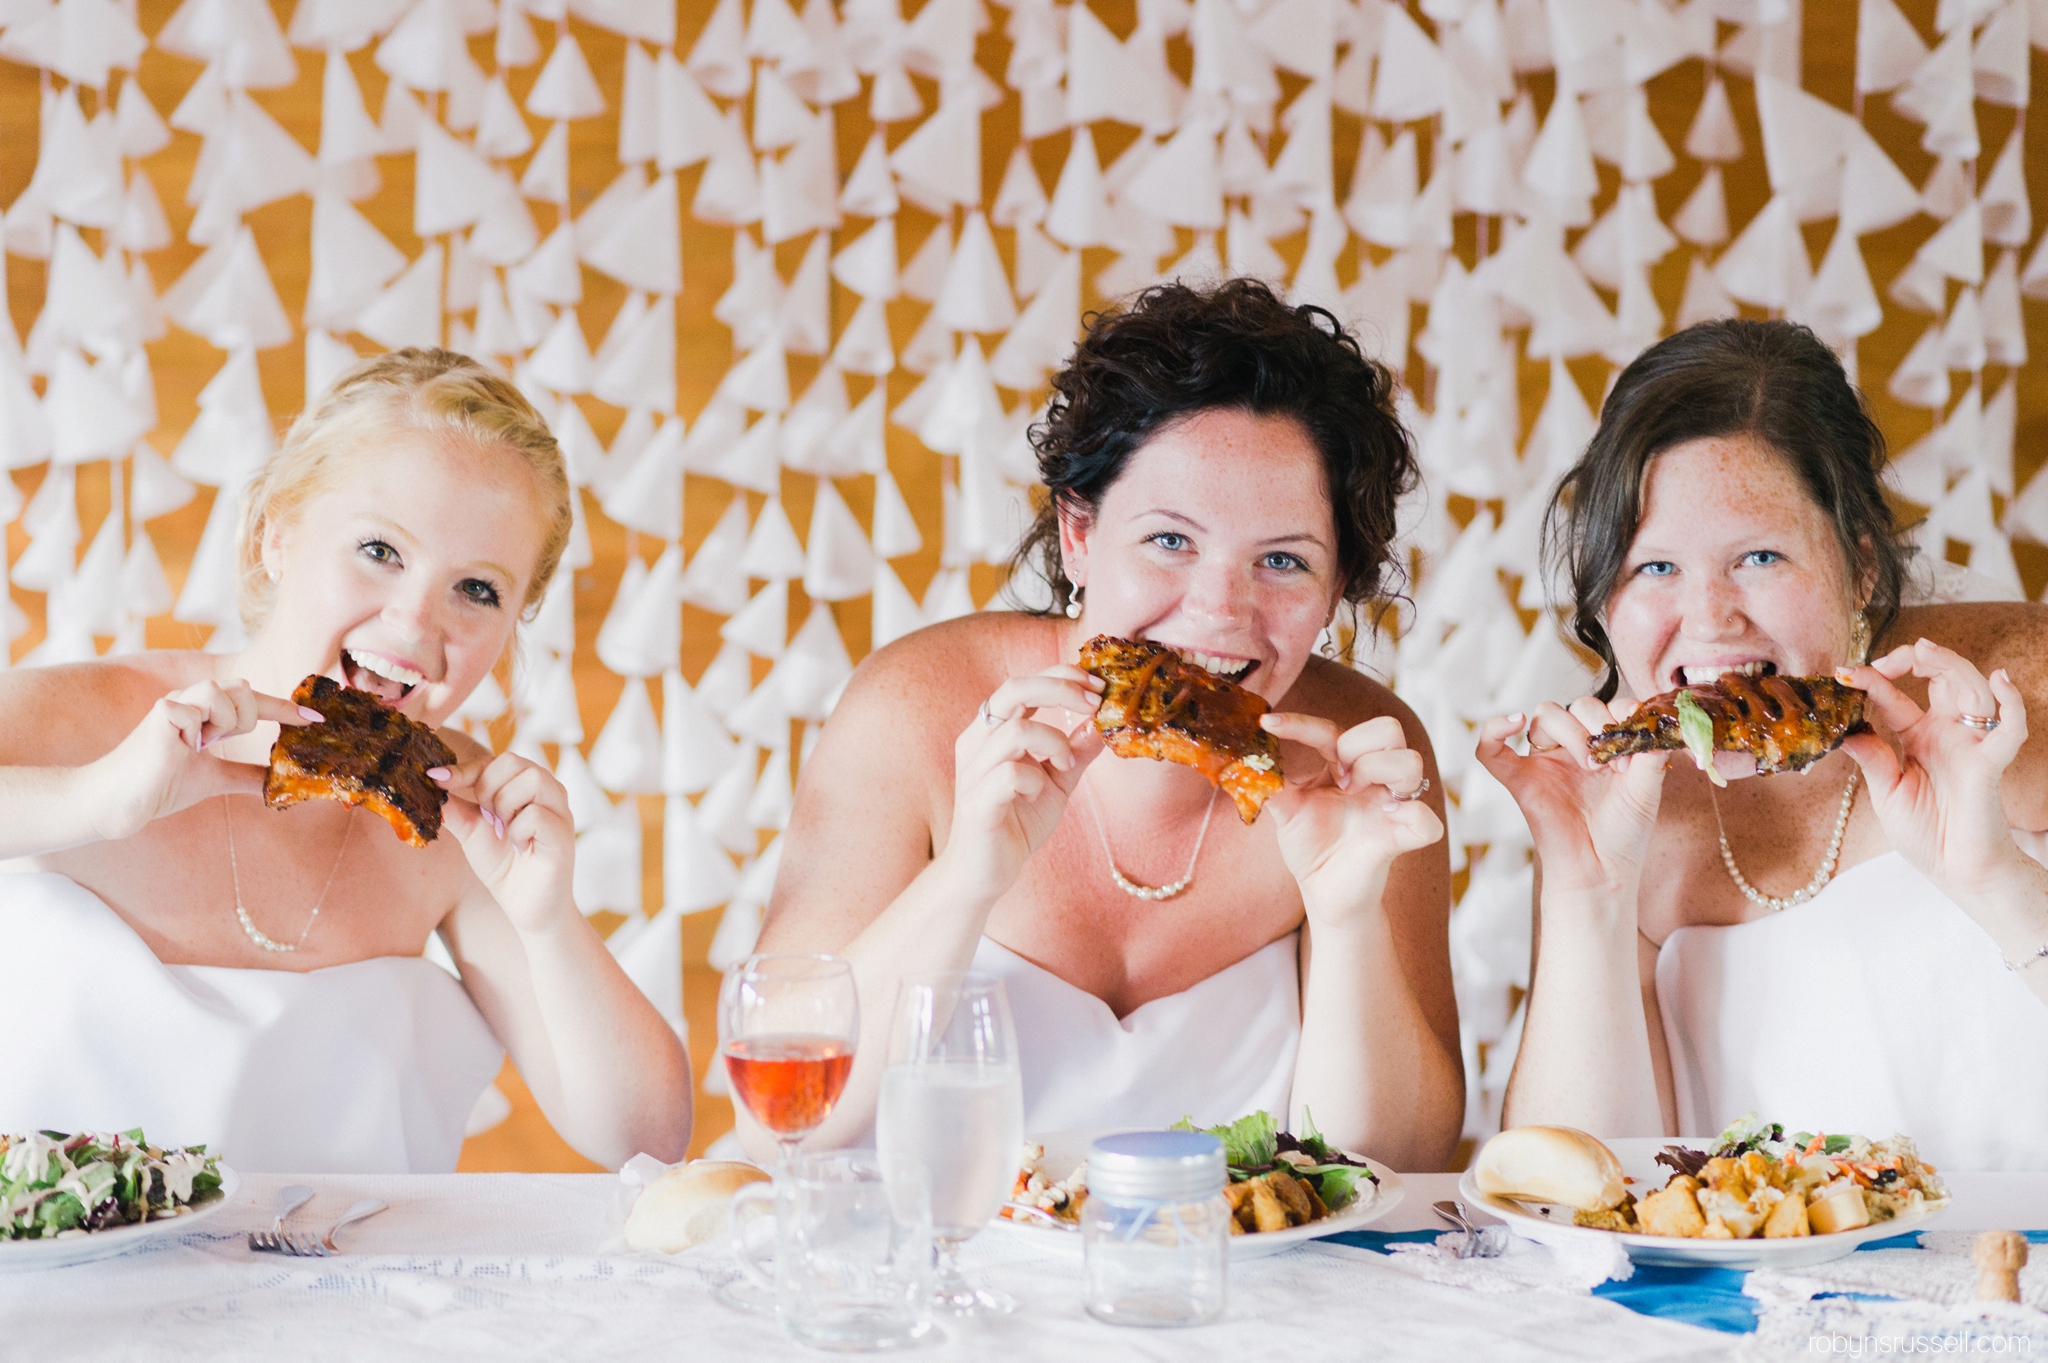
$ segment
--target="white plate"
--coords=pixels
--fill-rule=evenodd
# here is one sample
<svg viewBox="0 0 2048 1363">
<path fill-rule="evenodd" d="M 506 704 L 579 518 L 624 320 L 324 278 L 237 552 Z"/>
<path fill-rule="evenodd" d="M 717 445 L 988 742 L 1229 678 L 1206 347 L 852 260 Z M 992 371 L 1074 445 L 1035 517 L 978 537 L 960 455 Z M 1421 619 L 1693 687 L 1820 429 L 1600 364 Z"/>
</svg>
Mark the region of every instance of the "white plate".
<svg viewBox="0 0 2048 1363">
<path fill-rule="evenodd" d="M 1379 1180 L 1376 1191 L 1369 1181 L 1361 1180 L 1358 1199 L 1322 1220 L 1278 1231 L 1232 1235 L 1228 1238 L 1233 1260 L 1266 1257 L 1308 1240 L 1361 1229 L 1391 1213 L 1405 1193 L 1400 1176 L 1382 1164 L 1368 1159 L 1367 1163 Z M 1084 1161 L 1091 1143 L 1115 1129 L 1037 1134 L 1027 1138 L 1046 1149 L 1039 1166 L 1051 1182 L 1065 1178 Z M 999 1216 L 994 1224 L 1049 1250 L 1079 1256 L 1082 1238 L 1078 1227 L 1069 1230 L 1030 1220 L 1012 1220 Z"/>
<path fill-rule="evenodd" d="M 1518 1233 L 1537 1242 L 1559 1244 L 1592 1237 L 1621 1240 L 1632 1260 L 1643 1263 L 1709 1266 L 1737 1269 L 1801 1267 L 1841 1258 L 1863 1243 L 1924 1229 L 1947 1209 L 1947 1201 L 1924 1206 L 1920 1211 L 1851 1231 L 1773 1239 L 1711 1240 L 1619 1233 L 1572 1225 L 1572 1208 L 1482 1194 L 1469 1170 L 1460 1177 L 1459 1193 L 1469 1204 L 1502 1218 Z M 1686 1137 L 1673 1140 L 1658 1138 L 1611 1139 L 1603 1142 L 1615 1153 L 1639 1198 L 1664 1186 L 1672 1171 L 1655 1163 L 1655 1155 L 1666 1145 L 1677 1144 L 1696 1149 L 1713 1149 L 1715 1138 Z"/>
<path fill-rule="evenodd" d="M 23 1240 L 0 1240 L 0 1272 L 35 1270 L 68 1266 L 121 1255 L 156 1240 L 182 1236 L 229 1203 L 238 1191 L 239 1177 L 228 1165 L 219 1164 L 221 1186 L 216 1195 L 176 1217 L 49 1239 Z"/>
</svg>

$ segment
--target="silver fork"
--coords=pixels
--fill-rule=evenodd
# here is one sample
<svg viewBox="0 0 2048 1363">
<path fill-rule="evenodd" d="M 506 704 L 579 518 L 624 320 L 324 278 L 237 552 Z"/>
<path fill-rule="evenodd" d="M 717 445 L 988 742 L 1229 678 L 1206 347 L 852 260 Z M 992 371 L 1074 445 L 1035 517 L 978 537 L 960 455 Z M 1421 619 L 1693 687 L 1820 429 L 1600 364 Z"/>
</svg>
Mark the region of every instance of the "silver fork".
<svg viewBox="0 0 2048 1363">
<path fill-rule="evenodd" d="M 1456 1256 L 1461 1259 L 1473 1257 L 1497 1257 L 1506 1250 L 1505 1236 L 1499 1233 L 1503 1228 L 1478 1226 L 1471 1221 L 1462 1202 L 1452 1199 L 1434 1202 L 1431 1207 L 1439 1217 L 1465 1233 Z"/>
<path fill-rule="evenodd" d="M 343 1253 L 335 1241 L 336 1234 L 344 1227 L 387 1209 L 387 1203 L 377 1199 L 364 1199 L 354 1204 L 328 1231 L 324 1237 L 316 1239 L 309 1235 L 285 1234 L 277 1237 L 277 1244 L 274 1251 L 295 1257 L 325 1257 Z"/>
<path fill-rule="evenodd" d="M 306 1185 L 290 1185 L 278 1190 L 275 1220 L 270 1230 L 250 1232 L 247 1238 L 249 1249 L 259 1252 L 281 1252 L 281 1241 L 287 1219 L 314 1196 L 314 1189 Z"/>
</svg>

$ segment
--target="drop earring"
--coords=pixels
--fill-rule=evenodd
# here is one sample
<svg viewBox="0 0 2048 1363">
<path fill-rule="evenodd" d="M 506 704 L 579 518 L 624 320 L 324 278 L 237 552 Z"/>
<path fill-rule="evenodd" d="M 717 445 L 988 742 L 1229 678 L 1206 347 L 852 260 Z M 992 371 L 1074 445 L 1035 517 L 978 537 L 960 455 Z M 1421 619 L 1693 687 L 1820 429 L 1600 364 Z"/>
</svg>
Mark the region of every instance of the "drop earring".
<svg viewBox="0 0 2048 1363">
<path fill-rule="evenodd" d="M 1075 586 L 1070 588 L 1068 600 L 1064 610 L 1065 616 L 1070 619 L 1077 619 L 1081 616 L 1084 587 Z"/>
<path fill-rule="evenodd" d="M 1865 611 L 1859 608 L 1851 616 L 1850 644 L 1849 651 L 1852 664 L 1860 666 L 1868 665 L 1872 643 L 1870 625 Z"/>
<path fill-rule="evenodd" d="M 1322 634 L 1317 650 L 1320 656 L 1331 661 L 1338 660 L 1340 652 L 1336 634 L 1333 628 L 1326 627 Z"/>
</svg>

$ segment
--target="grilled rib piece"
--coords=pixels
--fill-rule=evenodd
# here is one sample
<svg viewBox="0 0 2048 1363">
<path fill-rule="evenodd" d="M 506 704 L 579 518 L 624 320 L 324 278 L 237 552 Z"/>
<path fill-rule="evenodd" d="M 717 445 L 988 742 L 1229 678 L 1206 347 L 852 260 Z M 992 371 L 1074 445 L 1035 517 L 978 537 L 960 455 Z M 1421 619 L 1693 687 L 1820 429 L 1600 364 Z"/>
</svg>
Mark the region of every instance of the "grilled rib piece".
<svg viewBox="0 0 2048 1363">
<path fill-rule="evenodd" d="M 1184 663 L 1173 649 L 1147 642 L 1100 636 L 1083 645 L 1078 665 L 1105 680 L 1105 691 L 1094 721 L 1111 751 L 1122 757 L 1146 757 L 1194 767 L 1232 798 L 1244 823 L 1253 823 L 1266 800 L 1282 788 L 1278 741 L 1259 726 L 1259 719 L 1269 708 L 1263 698 L 1199 666 Z"/>
<path fill-rule="evenodd" d="M 456 755 L 428 726 L 408 719 L 367 692 L 345 687 L 318 674 L 305 678 L 293 692 L 293 701 L 322 713 L 325 723 L 282 727 L 272 752 L 265 788 L 265 803 L 278 810 L 309 799 L 331 799 L 368 809 L 386 819 L 401 839 L 422 849 L 439 834 L 447 793 L 425 774 L 430 768 L 456 765 Z"/>
<path fill-rule="evenodd" d="M 1713 721 L 1715 750 L 1752 753 L 1759 775 L 1804 770 L 1836 747 L 1849 735 L 1870 730 L 1865 718 L 1866 692 L 1823 677 L 1748 676 L 1730 673 L 1706 684 L 1665 693 L 1644 702 L 1629 719 L 1601 731 L 1589 744 L 1594 757 L 1603 763 L 1619 755 L 1684 747 L 1677 709 L 1677 697 L 1687 691 Z"/>
</svg>

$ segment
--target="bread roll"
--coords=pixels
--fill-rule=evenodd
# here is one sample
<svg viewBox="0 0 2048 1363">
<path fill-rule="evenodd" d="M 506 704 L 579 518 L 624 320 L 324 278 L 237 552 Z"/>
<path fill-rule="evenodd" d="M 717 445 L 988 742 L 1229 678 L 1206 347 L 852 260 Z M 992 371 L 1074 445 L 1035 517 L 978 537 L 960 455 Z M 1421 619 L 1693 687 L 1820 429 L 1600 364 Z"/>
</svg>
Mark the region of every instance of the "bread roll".
<svg viewBox="0 0 2048 1363">
<path fill-rule="evenodd" d="M 626 1245 L 635 1250 L 651 1249 L 670 1254 L 693 1247 L 726 1231 L 729 1205 L 734 1194 L 745 1184 L 768 1181 L 770 1175 L 752 1164 L 702 1160 L 671 1169 L 642 1191 L 624 1225 Z"/>
<path fill-rule="evenodd" d="M 1473 1171 L 1478 1188 L 1489 1194 L 1566 1205 L 1582 1211 L 1598 1211 L 1618 1206 L 1626 1195 L 1622 1169 L 1615 1155 L 1596 1138 L 1575 1129 L 1550 1126 L 1527 1126 L 1508 1130 L 1490 1140 L 1480 1152 Z"/>
</svg>

